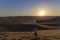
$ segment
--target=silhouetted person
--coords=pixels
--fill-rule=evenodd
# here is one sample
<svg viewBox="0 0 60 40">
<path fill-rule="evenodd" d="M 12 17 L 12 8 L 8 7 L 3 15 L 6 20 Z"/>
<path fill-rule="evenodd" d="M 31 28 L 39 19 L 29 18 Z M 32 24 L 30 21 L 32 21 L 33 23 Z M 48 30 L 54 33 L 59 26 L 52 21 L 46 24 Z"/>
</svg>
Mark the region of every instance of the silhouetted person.
<svg viewBox="0 0 60 40">
<path fill-rule="evenodd" d="M 34 40 L 37 40 L 37 28 L 35 26 L 34 31 Z"/>
</svg>

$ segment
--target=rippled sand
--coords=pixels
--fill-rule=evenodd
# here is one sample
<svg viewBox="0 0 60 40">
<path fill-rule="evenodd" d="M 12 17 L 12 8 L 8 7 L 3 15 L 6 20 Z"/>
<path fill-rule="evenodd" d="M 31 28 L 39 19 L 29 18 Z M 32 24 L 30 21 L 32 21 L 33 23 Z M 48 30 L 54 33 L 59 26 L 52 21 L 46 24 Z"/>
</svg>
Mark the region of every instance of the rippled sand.
<svg viewBox="0 0 60 40">
<path fill-rule="evenodd" d="M 34 39 L 34 32 L 2 32 L 0 34 L 2 33 L 2 36 L 1 34 L 2 38 L 0 39 L 4 38 L 9 40 L 10 39 L 14 39 L 12 38 L 16 39 L 29 40 Z M 37 31 L 38 35 L 38 39 L 41 40 L 60 40 L 60 30 L 59 29 L 57 30 L 43 30 Z M 4 36 L 8 35 L 7 36 L 7 37 Z"/>
</svg>

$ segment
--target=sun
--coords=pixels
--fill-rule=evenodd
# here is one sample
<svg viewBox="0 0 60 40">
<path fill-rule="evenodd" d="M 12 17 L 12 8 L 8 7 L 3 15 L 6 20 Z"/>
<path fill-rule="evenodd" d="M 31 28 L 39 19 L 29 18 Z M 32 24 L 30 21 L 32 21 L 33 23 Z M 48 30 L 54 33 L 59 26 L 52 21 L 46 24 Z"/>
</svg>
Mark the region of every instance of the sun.
<svg viewBox="0 0 60 40">
<path fill-rule="evenodd" d="M 45 11 L 42 10 L 39 12 L 39 16 L 45 16 Z"/>
</svg>

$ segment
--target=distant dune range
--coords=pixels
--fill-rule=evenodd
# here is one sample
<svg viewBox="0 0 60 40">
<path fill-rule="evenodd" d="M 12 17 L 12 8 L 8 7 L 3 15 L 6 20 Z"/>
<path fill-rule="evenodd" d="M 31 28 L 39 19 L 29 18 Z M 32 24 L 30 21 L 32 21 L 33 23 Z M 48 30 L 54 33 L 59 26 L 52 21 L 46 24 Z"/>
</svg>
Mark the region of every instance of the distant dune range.
<svg viewBox="0 0 60 40">
<path fill-rule="evenodd" d="M 30 23 L 34 21 L 32 20 L 42 20 L 40 21 L 44 20 L 42 21 L 54 18 L 56 16 L 50 16 L 52 17 L 48 16 L 43 17 L 37 16 L 14 16 L 16 17 L 13 16 L 11 17 L 0 17 L 0 21 L 1 25 L 3 22 L 4 24 L 9 23 L 13 24 L 14 23 L 20 23 L 18 24 L 23 23 Z"/>
<path fill-rule="evenodd" d="M 32 24 L 28 24 L 24 25 L 26 24 L 23 25 L 23 23 L 33 23 L 33 20 L 39 20 L 39 23 L 42 23 L 43 25 L 52 26 L 53 26 L 52 23 L 52 22 L 55 22 L 56 24 L 54 26 L 58 24 L 60 26 L 59 22 L 60 23 L 59 19 L 60 21 L 60 17 L 58 16 L 50 16 L 52 17 L 48 16 L 44 17 L 34 16 L 17 16 L 15 17 L 0 17 L 0 31 L 8 31 L 6 30 L 11 31 L 28 31 L 26 30 L 31 31 L 33 31 L 35 26 L 36 26 L 38 30 L 53 29 L 54 28 L 47 28 L 37 25 Z M 50 23 L 52 24 L 44 24 L 45 23 Z"/>
</svg>

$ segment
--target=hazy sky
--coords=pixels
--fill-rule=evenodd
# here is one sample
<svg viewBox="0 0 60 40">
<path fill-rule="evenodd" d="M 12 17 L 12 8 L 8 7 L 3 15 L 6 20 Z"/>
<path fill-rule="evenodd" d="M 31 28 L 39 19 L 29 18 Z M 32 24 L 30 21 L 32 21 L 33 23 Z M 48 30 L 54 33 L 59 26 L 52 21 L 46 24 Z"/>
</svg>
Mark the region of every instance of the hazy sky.
<svg viewBox="0 0 60 40">
<path fill-rule="evenodd" d="M 46 12 L 46 16 L 52 16 L 50 15 L 55 16 L 60 16 L 60 0 L 0 0 L 0 16 L 38 16 L 38 12 L 41 10 L 47 11 Z"/>
</svg>

